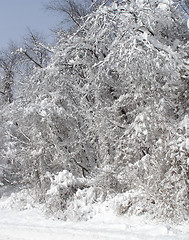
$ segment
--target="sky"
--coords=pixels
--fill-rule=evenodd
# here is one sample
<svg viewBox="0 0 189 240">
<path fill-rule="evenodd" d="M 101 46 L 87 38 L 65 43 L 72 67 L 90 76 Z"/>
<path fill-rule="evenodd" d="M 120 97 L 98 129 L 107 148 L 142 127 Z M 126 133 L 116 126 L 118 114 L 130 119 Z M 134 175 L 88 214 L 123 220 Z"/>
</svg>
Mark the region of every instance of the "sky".
<svg viewBox="0 0 189 240">
<path fill-rule="evenodd" d="M 50 30 L 57 26 L 60 21 L 60 17 L 53 13 L 49 12 L 44 8 L 44 4 L 49 2 L 51 0 L 0 0 L 0 49 L 7 47 L 11 40 L 17 43 L 21 42 L 23 37 L 27 35 L 28 31 L 28 28 L 34 31 L 40 32 L 46 35 L 48 40 L 52 39 L 52 33 Z"/>
</svg>

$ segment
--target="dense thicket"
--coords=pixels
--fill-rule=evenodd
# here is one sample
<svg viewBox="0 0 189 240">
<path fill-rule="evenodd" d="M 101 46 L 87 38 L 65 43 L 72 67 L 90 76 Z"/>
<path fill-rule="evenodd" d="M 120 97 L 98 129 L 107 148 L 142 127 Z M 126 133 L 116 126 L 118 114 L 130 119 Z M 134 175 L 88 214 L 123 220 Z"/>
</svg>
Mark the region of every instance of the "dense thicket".
<svg viewBox="0 0 189 240">
<path fill-rule="evenodd" d="M 80 205 L 76 204 L 79 199 L 85 198 L 86 203 L 90 204 L 119 196 L 119 202 L 116 208 L 119 213 L 141 214 L 146 212 L 158 217 L 162 217 L 180 221 L 188 218 L 189 210 L 189 158 L 188 154 L 189 148 L 188 128 L 189 120 L 189 33 L 186 22 L 172 4 L 168 1 L 136 1 L 117 1 L 110 6 L 101 7 L 87 16 L 85 22 L 73 33 L 59 33 L 57 45 L 50 49 L 52 55 L 47 65 L 39 67 L 34 64 L 30 73 L 25 76 L 20 88 L 16 87 L 15 94 L 17 98 L 13 103 L 4 105 L 1 110 L 1 156 L 8 164 L 2 181 L 15 182 L 26 184 L 35 188 L 38 200 L 46 204 L 49 210 L 64 218 L 69 218 L 71 209 L 76 208 L 79 215 L 78 219 L 83 217 L 85 212 Z M 92 200 L 87 195 L 87 191 L 94 194 Z"/>
</svg>

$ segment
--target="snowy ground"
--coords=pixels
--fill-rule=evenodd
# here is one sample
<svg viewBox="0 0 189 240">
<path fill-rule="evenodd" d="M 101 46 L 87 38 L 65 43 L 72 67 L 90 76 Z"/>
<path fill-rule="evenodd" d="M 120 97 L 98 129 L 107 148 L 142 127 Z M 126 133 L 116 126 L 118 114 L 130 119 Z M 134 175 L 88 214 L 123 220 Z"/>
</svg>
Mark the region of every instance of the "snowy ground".
<svg viewBox="0 0 189 240">
<path fill-rule="evenodd" d="M 66 222 L 58 220 L 54 220 L 47 217 L 43 212 L 43 205 L 38 205 L 34 208 L 35 205 L 30 194 L 27 194 L 28 198 L 27 200 L 26 197 L 22 198 L 23 194 L 28 192 L 20 192 L 13 194 L 11 194 L 14 189 L 5 187 L 0 187 L 0 240 L 90 240 L 123 240 L 189 240 L 189 224 L 184 224 L 177 226 L 160 223 L 150 220 L 148 220 L 144 217 L 138 217 L 116 216 L 112 209 L 110 209 L 108 201 L 100 205 L 100 210 L 90 221 L 70 222 Z"/>
<path fill-rule="evenodd" d="M 21 211 L 3 208 L 0 208 L 0 240 L 77 240 L 94 240 L 98 239 L 103 240 L 117 240 L 121 239 L 128 240 L 158 240 L 189 240 L 189 225 L 176 226 L 172 226 L 161 224 L 149 223 L 145 222 L 143 218 L 139 217 L 125 218 L 127 217 L 117 217 L 108 211 L 106 214 L 96 216 L 94 219 L 87 222 L 64 222 L 56 220 L 48 219 L 37 209 L 33 209 Z"/>
</svg>

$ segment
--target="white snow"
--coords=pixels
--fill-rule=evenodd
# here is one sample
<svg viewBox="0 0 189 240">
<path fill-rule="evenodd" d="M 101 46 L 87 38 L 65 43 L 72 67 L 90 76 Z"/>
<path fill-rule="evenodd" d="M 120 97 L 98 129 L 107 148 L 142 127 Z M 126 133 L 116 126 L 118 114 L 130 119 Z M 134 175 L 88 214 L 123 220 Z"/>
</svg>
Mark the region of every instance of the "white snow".
<svg viewBox="0 0 189 240">
<path fill-rule="evenodd" d="M 170 9 L 169 4 L 165 3 L 159 3 L 158 6 L 159 9 L 162 10 L 166 11 L 167 10 L 168 11 Z"/>
<path fill-rule="evenodd" d="M 188 30 L 189 28 L 189 20 L 188 18 L 187 22 Z"/>
<path fill-rule="evenodd" d="M 65 222 L 46 218 L 42 213 L 42 212 L 36 209 L 21 211 L 10 209 L 0 208 L 0 240 L 89 240 L 87 239 L 94 240 L 98 239 L 103 240 L 117 240 L 121 239 L 128 240 L 137 240 L 141 239 L 146 240 L 187 240 L 189 239 L 189 225 L 172 226 L 163 224 L 158 224 L 154 222 L 148 222 L 142 217 L 128 217 L 120 216 L 122 217 L 115 216 L 111 211 L 106 211 L 105 214 L 96 215 L 92 220 L 84 222 Z"/>
</svg>

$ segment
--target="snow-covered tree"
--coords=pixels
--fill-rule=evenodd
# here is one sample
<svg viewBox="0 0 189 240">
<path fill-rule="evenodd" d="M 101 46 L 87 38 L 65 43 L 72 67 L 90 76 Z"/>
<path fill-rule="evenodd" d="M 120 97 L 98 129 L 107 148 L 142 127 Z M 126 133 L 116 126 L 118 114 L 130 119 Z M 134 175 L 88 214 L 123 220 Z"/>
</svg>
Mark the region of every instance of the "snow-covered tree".
<svg viewBox="0 0 189 240">
<path fill-rule="evenodd" d="M 66 212 L 72 205 L 71 201 L 77 201 L 77 196 L 85 195 L 87 190 L 80 190 L 87 187 L 99 193 L 103 201 L 108 195 L 113 197 L 115 193 L 123 194 L 128 191 L 142 192 L 141 196 L 131 195 L 128 205 L 123 203 L 119 208 L 119 212 L 140 214 L 148 212 L 155 216 L 169 218 L 179 221 L 187 218 L 189 197 L 188 192 L 188 150 L 188 122 L 189 106 L 188 63 L 189 51 L 188 47 L 189 33 L 185 20 L 175 7 L 174 2 L 158 0 L 144 1 L 116 1 L 109 6 L 100 7 L 94 12 L 86 16 L 85 20 L 74 33 L 61 33 L 55 46 L 50 60 L 43 67 L 33 66 L 31 74 L 27 74 L 26 83 L 21 93 L 22 100 L 16 101 L 13 106 L 3 112 L 3 116 L 7 118 L 6 125 L 6 149 L 3 154 L 5 159 L 11 159 L 13 173 L 17 172 L 19 181 L 29 183 L 37 189 L 38 198 L 48 204 L 53 203 L 49 193 L 53 187 L 54 180 L 60 176 L 69 175 L 70 179 L 84 177 L 90 179 L 87 184 L 74 186 L 69 196 L 69 189 L 62 188 L 62 180 L 56 192 L 57 204 L 52 204 L 52 209 L 63 206 L 62 210 Z M 60 195 L 66 191 L 65 196 Z M 64 200 L 68 195 L 68 201 Z"/>
</svg>

